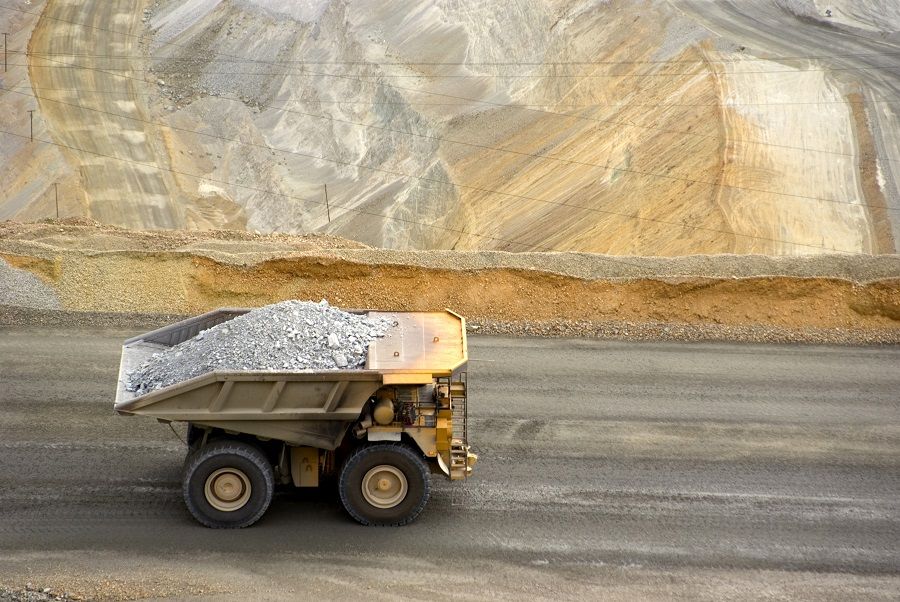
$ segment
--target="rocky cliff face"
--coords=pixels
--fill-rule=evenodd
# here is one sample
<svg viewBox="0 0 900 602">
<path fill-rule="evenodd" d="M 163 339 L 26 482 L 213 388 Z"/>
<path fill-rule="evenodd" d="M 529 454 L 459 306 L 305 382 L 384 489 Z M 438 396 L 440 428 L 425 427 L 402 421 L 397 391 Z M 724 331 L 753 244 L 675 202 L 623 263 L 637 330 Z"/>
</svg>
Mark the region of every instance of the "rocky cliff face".
<svg viewBox="0 0 900 602">
<path fill-rule="evenodd" d="M 275 232 L 329 232 L 381 247 L 582 251 L 623 254 L 894 252 L 900 202 L 892 166 L 899 163 L 896 105 L 883 101 L 899 78 L 890 68 L 890 22 L 878 1 L 837 6 L 828 18 L 819 3 L 710 3 L 637 1 L 486 1 L 214 0 L 144 3 L 131 0 L 71 4 L 50 0 L 13 15 L 29 50 L 6 77 L 0 103 L 15 110 L 1 125 L 21 137 L 4 137 L 0 218 L 33 219 L 53 215 L 54 184 L 59 184 L 63 215 L 87 215 L 108 223 L 138 228 L 233 228 Z M 36 143 L 22 138 L 25 105 L 36 106 Z M 796 29 L 796 48 L 777 41 Z M 820 51 L 819 39 L 844 53 Z M 43 166 L 23 178 L 21 166 Z"/>
</svg>

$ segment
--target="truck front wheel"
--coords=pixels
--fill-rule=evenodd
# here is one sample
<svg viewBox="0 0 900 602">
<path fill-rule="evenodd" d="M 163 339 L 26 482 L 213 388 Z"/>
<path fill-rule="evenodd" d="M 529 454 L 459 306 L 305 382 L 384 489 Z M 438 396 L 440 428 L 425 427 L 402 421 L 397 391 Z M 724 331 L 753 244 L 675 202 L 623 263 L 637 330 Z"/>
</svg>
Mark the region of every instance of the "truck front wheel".
<svg viewBox="0 0 900 602">
<path fill-rule="evenodd" d="M 226 440 L 214 442 L 189 454 L 185 462 L 183 482 L 183 494 L 187 508 L 197 521 L 210 528 L 243 528 L 251 525 L 262 517 L 271 502 L 274 490 L 274 479 L 271 465 L 265 456 L 258 448 L 243 442 Z"/>
<path fill-rule="evenodd" d="M 382 526 L 399 526 L 412 522 L 423 510 L 428 500 L 430 489 L 430 473 L 426 464 L 419 454 L 401 444 L 375 444 L 359 448 L 344 462 L 339 479 L 339 491 L 342 504 L 351 517 L 363 525 Z"/>
</svg>

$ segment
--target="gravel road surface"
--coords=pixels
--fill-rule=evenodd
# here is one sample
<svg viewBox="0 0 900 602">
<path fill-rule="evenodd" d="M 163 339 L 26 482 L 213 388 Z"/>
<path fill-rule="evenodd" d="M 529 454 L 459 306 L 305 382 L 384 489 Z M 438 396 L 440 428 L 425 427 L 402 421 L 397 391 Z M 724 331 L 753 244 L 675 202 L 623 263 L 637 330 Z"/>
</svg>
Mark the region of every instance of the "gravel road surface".
<svg viewBox="0 0 900 602">
<path fill-rule="evenodd" d="M 900 587 L 900 348 L 873 348 L 617 342 L 473 337 L 470 346 L 470 426 L 480 459 L 475 477 L 464 485 L 438 480 L 428 508 L 414 525 L 397 529 L 363 529 L 344 515 L 330 489 L 312 493 L 282 492 L 258 526 L 233 533 L 198 527 L 181 504 L 179 478 L 184 448 L 165 424 L 111 412 L 120 343 L 137 330 L 2 327 L 0 341 L 0 586 L 23 588 L 26 583 L 101 599 L 211 596 L 217 600 L 278 599 L 309 593 L 324 598 L 596 599 L 671 598 L 712 599 L 780 597 L 892 599 Z"/>
</svg>

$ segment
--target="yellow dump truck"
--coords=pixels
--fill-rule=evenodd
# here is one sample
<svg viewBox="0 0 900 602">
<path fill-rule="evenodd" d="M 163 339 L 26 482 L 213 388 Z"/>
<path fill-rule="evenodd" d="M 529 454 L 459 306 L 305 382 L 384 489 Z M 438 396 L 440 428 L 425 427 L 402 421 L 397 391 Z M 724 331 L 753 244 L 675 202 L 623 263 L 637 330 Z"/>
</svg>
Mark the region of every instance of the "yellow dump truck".
<svg viewBox="0 0 900 602">
<path fill-rule="evenodd" d="M 313 371 L 222 371 L 212 372 L 140 395 L 128 391 L 127 375 L 152 356 L 249 311 L 245 309 L 219 309 L 127 340 L 123 345 L 115 406 L 118 414 L 150 416 L 164 422 L 187 422 L 187 456 L 184 463 L 183 494 L 188 510 L 203 525 L 214 528 L 245 528 L 260 519 L 271 503 L 275 486 L 318 487 L 323 477 L 335 477 L 342 504 L 350 516 L 364 525 L 403 525 L 414 520 L 428 503 L 431 473 L 441 473 L 453 480 L 468 478 L 476 459 L 467 441 L 466 380 L 467 345 L 464 319 L 452 312 L 352 312 L 390 320 L 394 327 L 370 344 L 364 369 Z"/>
</svg>

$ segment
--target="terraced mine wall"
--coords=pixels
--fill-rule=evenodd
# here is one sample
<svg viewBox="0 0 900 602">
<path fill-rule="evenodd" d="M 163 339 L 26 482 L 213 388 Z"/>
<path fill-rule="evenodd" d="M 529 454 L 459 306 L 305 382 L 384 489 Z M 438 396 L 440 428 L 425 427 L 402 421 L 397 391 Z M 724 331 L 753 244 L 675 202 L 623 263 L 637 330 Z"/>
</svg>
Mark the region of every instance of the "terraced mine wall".
<svg viewBox="0 0 900 602">
<path fill-rule="evenodd" d="M 885 42 L 898 28 L 897 0 L 866 0 L 823 5 L 806 0 L 772 2 L 642 1 L 592 2 L 384 2 L 310 1 L 258 0 L 136 3 L 123 1 L 42 2 L 0 11 L 0 31 L 10 32 L 11 60 L 0 95 L 0 219 L 34 220 L 77 215 L 136 229 L 226 229 L 271 232 L 326 232 L 373 246 L 398 249 L 555 250 L 621 255 L 895 253 L 900 232 L 900 113 L 891 101 L 900 89 Z"/>
</svg>

